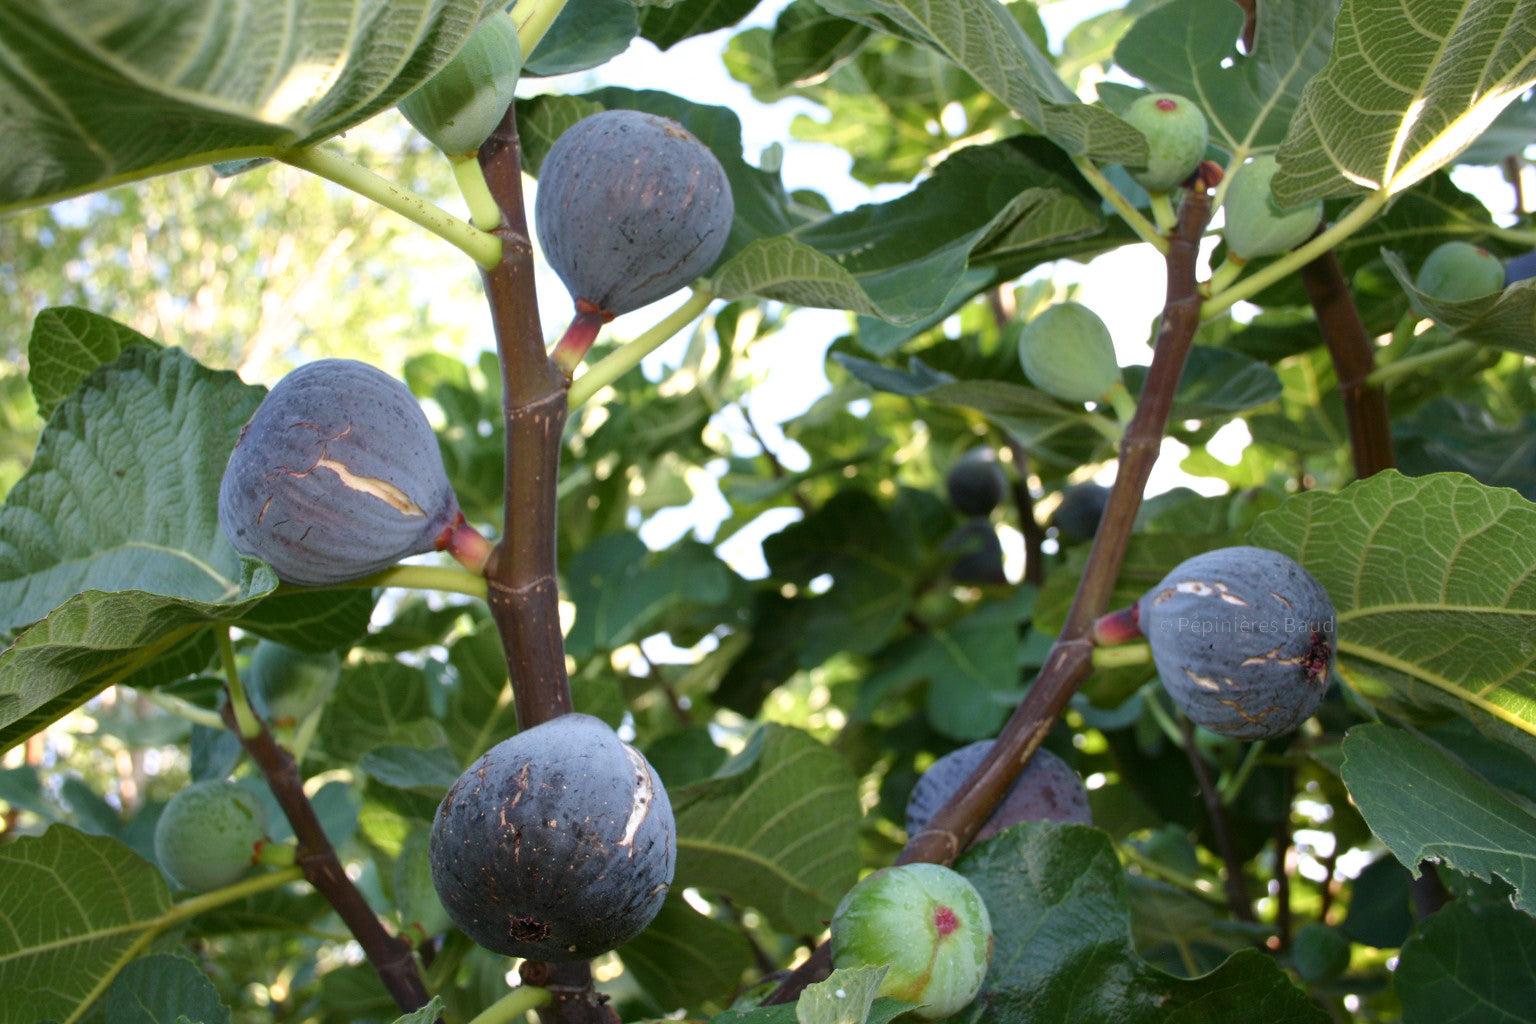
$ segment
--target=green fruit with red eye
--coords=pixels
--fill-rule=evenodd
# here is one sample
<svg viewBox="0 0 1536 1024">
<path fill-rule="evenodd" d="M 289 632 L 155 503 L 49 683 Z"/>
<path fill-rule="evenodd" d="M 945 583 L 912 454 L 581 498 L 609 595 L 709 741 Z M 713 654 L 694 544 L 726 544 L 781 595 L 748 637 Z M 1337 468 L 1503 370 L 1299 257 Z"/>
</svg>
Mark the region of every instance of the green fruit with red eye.
<svg viewBox="0 0 1536 1024">
<path fill-rule="evenodd" d="M 1225 215 L 1224 236 L 1230 252 L 1239 259 L 1246 260 L 1286 252 L 1305 241 L 1317 227 L 1323 212 L 1322 200 L 1318 200 L 1295 207 L 1281 207 L 1275 202 L 1270 184 L 1279 167 L 1275 158 L 1267 154 L 1255 158 L 1238 169 L 1231 178 L 1224 205 Z"/>
<path fill-rule="evenodd" d="M 454 57 L 431 78 L 398 103 L 398 109 L 419 132 L 447 155 L 461 157 L 474 153 L 500 123 L 512 101 L 522 65 L 522 55 L 516 28 L 510 16 L 499 12 L 482 24 Z"/>
<path fill-rule="evenodd" d="M 938 864 L 915 863 L 879 869 L 855 884 L 842 898 L 831 920 L 830 951 L 835 967 L 888 966 L 878 992 L 918 1006 L 914 1013 L 925 1020 L 934 1020 L 955 1014 L 975 999 L 986 975 L 993 947 L 992 927 L 985 904 L 976 888 L 961 874 Z"/>
<path fill-rule="evenodd" d="M 254 794 L 230 781 L 203 781 L 181 790 L 168 802 L 156 824 L 154 836 L 155 858 L 163 870 L 179 885 L 195 892 L 207 892 L 233 884 L 244 876 L 254 864 L 258 846 L 267 836 L 266 812 Z"/>
<path fill-rule="evenodd" d="M 1465 301 L 1482 297 L 1502 290 L 1506 274 L 1502 262 L 1486 250 L 1463 241 L 1450 241 L 1437 246 L 1425 259 L 1415 280 L 1415 288 L 1428 297 L 1443 302 Z"/>
<path fill-rule="evenodd" d="M 1148 160 L 1144 169 L 1129 169 L 1130 176 L 1150 193 L 1165 193 L 1182 183 L 1195 171 L 1204 155 L 1208 141 L 1208 124 L 1202 111 L 1186 98 L 1170 93 L 1153 93 L 1139 98 L 1127 108 L 1121 117 L 1145 136 L 1148 144 Z"/>
</svg>

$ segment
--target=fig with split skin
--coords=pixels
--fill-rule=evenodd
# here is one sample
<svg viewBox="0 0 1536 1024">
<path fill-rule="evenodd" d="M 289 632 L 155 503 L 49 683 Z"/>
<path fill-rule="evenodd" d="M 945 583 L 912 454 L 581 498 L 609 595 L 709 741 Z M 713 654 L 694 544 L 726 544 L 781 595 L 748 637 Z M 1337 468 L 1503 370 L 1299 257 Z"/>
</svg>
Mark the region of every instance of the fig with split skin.
<svg viewBox="0 0 1536 1024">
<path fill-rule="evenodd" d="M 933 1021 L 956 1013 L 974 1000 L 986 975 L 993 949 L 992 925 L 981 895 L 966 877 L 947 867 L 928 863 L 914 863 L 879 869 L 859 881 L 842 898 L 830 923 L 830 948 L 834 967 L 888 966 L 878 992 L 916 1005 L 915 1016 Z"/>
<path fill-rule="evenodd" d="M 390 567 L 410 555 L 446 548 L 468 565 L 484 559 L 472 549 L 489 545 L 466 524 L 444 470 L 435 434 L 408 387 L 388 374 L 356 360 L 322 359 L 297 368 L 272 388 L 243 430 L 226 466 L 219 493 L 218 516 L 225 534 L 239 554 L 269 563 L 283 582 L 319 587 L 353 581 Z"/>
<path fill-rule="evenodd" d="M 1067 822 L 1090 825 L 1092 820 L 1087 790 L 1080 777 L 1064 760 L 1048 750 L 1039 749 L 1033 755 L 1005 795 L 976 833 L 975 841 L 979 842 L 1012 825 L 1035 821 Z M 937 811 L 946 804 L 981 764 L 995 741 L 980 740 L 950 752 L 936 760 L 919 779 L 908 800 L 905 825 L 908 835 L 913 836 L 922 831 Z"/>
<path fill-rule="evenodd" d="M 599 323 L 649 304 L 691 283 L 712 266 L 726 243 L 734 215 L 733 197 L 724 169 L 710 150 L 675 120 L 639 111 L 616 109 L 590 115 L 567 130 L 553 143 L 540 168 L 535 210 L 537 234 L 544 254 L 576 302 L 578 313 L 596 317 Z"/>
<path fill-rule="evenodd" d="M 154 834 L 155 857 L 161 868 L 181 887 L 201 893 L 228 886 L 244 877 L 256 862 L 260 844 L 267 839 L 267 823 L 264 808 L 255 795 L 231 781 L 202 781 L 180 790 L 167 804 L 157 822 Z"/>
<path fill-rule="evenodd" d="M 1326 591 L 1300 564 L 1278 552 L 1249 545 L 1214 550 L 1184 561 L 1139 600 L 1134 613 L 1141 633 L 1146 637 L 1161 680 L 1171 697 L 1192 721 L 1224 736 L 1247 740 L 1271 738 L 1291 732 L 1316 711 L 1325 695 L 1336 652 L 1336 614 Z"/>
<path fill-rule="evenodd" d="M 429 857 L 433 885 L 450 919 L 476 943 L 499 954 L 552 962 L 588 959 L 618 947 L 640 933 L 659 911 L 673 879 L 677 846 L 675 823 L 666 791 L 646 758 L 599 719 L 573 712 L 521 732 L 493 747 L 461 775 L 439 806 L 431 830 Z"/>
<path fill-rule="evenodd" d="M 1201 109 L 1184 97 L 1169 93 L 1153 93 L 1139 97 L 1120 116 L 1147 137 L 1148 160 L 1144 169 L 1129 169 L 1132 178 L 1150 193 L 1165 193 L 1181 184 L 1196 170 L 1206 150 L 1209 134 L 1208 123 Z"/>
</svg>

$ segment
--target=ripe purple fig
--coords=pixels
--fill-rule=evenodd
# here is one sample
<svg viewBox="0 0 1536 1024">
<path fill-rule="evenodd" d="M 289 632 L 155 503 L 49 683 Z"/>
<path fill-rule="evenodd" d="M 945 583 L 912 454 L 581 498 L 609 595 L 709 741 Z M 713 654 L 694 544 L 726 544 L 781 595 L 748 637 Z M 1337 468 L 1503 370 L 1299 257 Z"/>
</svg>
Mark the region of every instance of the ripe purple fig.
<svg viewBox="0 0 1536 1024">
<path fill-rule="evenodd" d="M 587 959 L 613 949 L 639 934 L 657 914 L 672 883 L 677 845 L 674 819 L 667 793 L 646 758 L 599 719 L 583 714 L 568 714 L 517 734 L 495 746 L 465 771 L 441 802 L 432 827 L 429 854 L 433 884 L 451 920 L 475 942 L 499 954 L 554 962 Z"/>
<path fill-rule="evenodd" d="M 1045 749 L 1038 749 L 974 837 L 977 842 L 991 837 L 1004 828 L 1024 822 L 1047 821 L 1093 824 L 1087 790 L 1078 774 L 1059 757 Z M 995 740 L 980 740 L 952 751 L 936 760 L 919 779 L 908 800 L 905 826 L 909 836 L 916 835 L 954 794 L 982 762 Z"/>
<path fill-rule="evenodd" d="M 942 550 L 958 553 L 950 566 L 949 575 L 953 582 L 970 585 L 1006 585 L 1008 581 L 1004 561 L 1004 552 L 996 531 L 991 522 L 984 516 L 974 516 L 959 526 L 942 543 Z"/>
<path fill-rule="evenodd" d="M 1165 688 L 1192 721 L 1222 735 L 1247 740 L 1269 738 L 1291 732 L 1315 712 L 1324 697 L 1335 655 L 1336 614 L 1326 591 L 1303 567 L 1283 554 L 1255 546 L 1221 548 L 1184 561 L 1138 601 L 1136 615 Z"/>
<path fill-rule="evenodd" d="M 1092 481 L 1086 481 L 1065 487 L 1062 492 L 1061 501 L 1052 516 L 1051 523 L 1058 531 L 1059 539 L 1066 542 L 1083 542 L 1093 539 L 1108 503 L 1111 489 Z"/>
<path fill-rule="evenodd" d="M 1486 250 L 1465 241 L 1450 241 L 1437 246 L 1425 259 L 1415 279 L 1415 289 L 1434 299 L 1449 302 L 1475 299 L 1501 290 L 1506 282 L 1503 262 Z"/>
<path fill-rule="evenodd" d="M 1188 178 L 1197 168 L 1205 152 L 1208 140 L 1208 124 L 1202 111 L 1186 98 L 1170 93 L 1154 93 L 1137 98 L 1121 116 L 1146 137 L 1148 145 L 1148 162 L 1144 169 L 1130 171 L 1132 178 L 1150 193 L 1166 193 Z"/>
<path fill-rule="evenodd" d="M 324 359 L 301 366 L 274 386 L 243 430 L 226 467 L 219 493 L 219 523 L 239 553 L 270 563 L 280 579 L 293 584 L 321 586 L 353 581 L 394 565 L 404 557 L 448 546 L 463 518 L 443 467 L 437 440 L 421 408 L 405 385 L 372 366 L 354 360 Z"/>
<path fill-rule="evenodd" d="M 843 896 L 831 920 L 830 945 L 834 967 L 888 966 L 878 992 L 916 1005 L 915 1015 L 928 1021 L 953 1015 L 975 999 L 985 978 L 993 948 L 992 925 L 982 896 L 966 878 L 950 868 L 930 863 L 914 863 L 880 869 L 860 880 Z"/>
<path fill-rule="evenodd" d="M 608 110 L 584 118 L 555 140 L 541 166 L 535 206 L 537 234 L 545 255 L 576 302 L 579 313 L 595 313 L 605 320 L 653 302 L 692 282 L 713 264 L 727 241 L 734 214 L 733 198 L 724 169 L 711 151 L 675 120 L 634 110 Z"/>
<path fill-rule="evenodd" d="M 952 505 L 961 513 L 968 516 L 985 516 L 990 514 L 1002 500 L 1006 492 L 1007 482 L 994 450 L 988 447 L 978 447 L 968 451 L 952 465 L 945 477 L 946 489 Z"/>
</svg>

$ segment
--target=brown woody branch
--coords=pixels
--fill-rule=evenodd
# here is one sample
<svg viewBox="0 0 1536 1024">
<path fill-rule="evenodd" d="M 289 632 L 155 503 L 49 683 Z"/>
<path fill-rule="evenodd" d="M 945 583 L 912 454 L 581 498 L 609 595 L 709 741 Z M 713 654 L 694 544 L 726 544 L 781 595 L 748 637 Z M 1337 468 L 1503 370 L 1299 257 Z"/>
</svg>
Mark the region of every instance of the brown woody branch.
<svg viewBox="0 0 1536 1024">
<path fill-rule="evenodd" d="M 1121 443 L 1119 472 L 1065 624 L 1038 677 L 979 767 L 919 834 L 910 838 L 897 863 L 928 862 L 950 864 L 957 858 L 1032 756 L 1091 669 L 1092 643 L 1089 636 L 1094 620 L 1106 610 L 1122 564 L 1141 497 L 1156 460 L 1181 374 L 1199 321 L 1201 299 L 1196 286 L 1197 248 L 1211 214 L 1209 196 L 1202 191 L 1185 194 L 1166 256 L 1167 292 L 1156 347 L 1138 406 Z M 807 985 L 825 977 L 831 962 L 825 944 L 765 1001 L 774 1003 L 791 1002 Z"/>
</svg>

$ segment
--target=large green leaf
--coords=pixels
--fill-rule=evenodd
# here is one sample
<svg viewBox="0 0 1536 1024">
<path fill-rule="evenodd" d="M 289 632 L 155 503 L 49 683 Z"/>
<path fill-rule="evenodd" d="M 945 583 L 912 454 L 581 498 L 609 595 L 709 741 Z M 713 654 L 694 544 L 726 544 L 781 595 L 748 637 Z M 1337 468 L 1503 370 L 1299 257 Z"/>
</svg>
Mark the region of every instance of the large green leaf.
<svg viewBox="0 0 1536 1024">
<path fill-rule="evenodd" d="M 503 7 L 499 0 L 286 0 L 250 4 L 244 0 L 137 0 L 85 5 L 67 0 L 0 5 L 0 138 L 0 212 L 176 169 L 261 155 L 326 139 L 392 105 L 443 66 L 484 18 Z"/>
<path fill-rule="evenodd" d="M 1487 733 L 1528 750 L 1536 750 L 1536 647 L 1531 641 L 1536 620 L 1536 507 L 1511 490 L 1490 488 L 1457 473 L 1410 478 L 1388 470 L 1337 492 L 1296 495 L 1259 519 L 1249 534 L 1249 542 L 1293 555 L 1324 585 L 1338 612 L 1340 672 L 1346 682 L 1368 693 L 1386 689 L 1406 702 L 1465 714 Z"/>
<path fill-rule="evenodd" d="M 770 723 L 755 733 L 745 749 L 720 769 L 714 778 L 678 789 L 671 794 L 678 832 L 677 884 L 722 892 L 738 902 L 758 908 L 778 929 L 804 934 L 819 932 L 840 898 L 857 877 L 859 862 L 857 839 L 860 816 L 855 775 L 839 755 L 801 731 Z"/>
<path fill-rule="evenodd" d="M 0 951 L 0 990 L 4 990 L 5 1019 L 18 1021 L 61 1020 L 75 1011 L 107 972 L 170 907 L 169 891 L 159 870 L 116 840 L 87 834 L 57 824 L 38 837 L 23 837 L 0 847 L 0 931 L 7 939 Z"/>
<path fill-rule="evenodd" d="M 1529 914 L 1536 915 L 1536 815 L 1528 802 L 1496 786 L 1440 746 L 1412 733 L 1377 724 L 1354 727 L 1344 741 L 1343 777 L 1353 799 L 1373 831 L 1411 871 L 1425 860 L 1438 860 L 1488 881 L 1497 876 L 1513 885 L 1513 903 Z"/>
<path fill-rule="evenodd" d="M 231 622 L 305 649 L 328 649 L 349 641 L 365 630 L 374 596 L 368 590 L 343 594 L 294 591 L 271 596 L 279 583 L 267 567 L 239 559 L 218 525 L 216 507 L 218 484 L 241 425 L 261 399 L 261 389 L 243 385 L 233 373 L 210 371 L 180 352 L 133 344 L 110 364 L 96 368 L 53 412 L 29 470 L 0 507 L 0 633 L 22 631 L 13 646 L 0 653 L 0 749 L 60 716 L 112 683 L 152 687 L 206 667 L 214 651 L 209 624 Z"/>
<path fill-rule="evenodd" d="M 1227 151 L 1272 149 L 1282 140 L 1307 80 L 1325 64 L 1331 40 L 1336 0 L 1297 0 L 1259 5 L 1254 51 L 1244 56 L 1235 47 L 1243 25 L 1243 9 L 1236 5 L 1213 5 L 1200 0 L 1177 0 L 1154 7 L 1136 21 L 1115 50 L 1116 62 L 1155 89 L 1187 96 L 1206 112 L 1213 139 Z"/>
<path fill-rule="evenodd" d="M 1252 948 L 1235 953 L 1214 971 L 1194 979 L 1181 979 L 1154 969 L 1136 955 L 1132 941 L 1124 870 L 1107 834 L 1079 824 L 1035 823 L 1011 827 L 968 851 L 955 867 L 980 889 L 993 924 L 995 945 L 991 965 L 976 1004 L 980 1015 L 960 1018 L 990 1024 L 1055 1024 L 1062 1021 L 1115 1021 L 1124 1024 L 1256 1024 L 1326 1022 L 1328 1016 L 1291 983 L 1274 959 Z"/>
<path fill-rule="evenodd" d="M 1282 166 L 1271 185 L 1283 206 L 1298 205 L 1310 199 L 1369 191 L 1392 195 L 1404 191 L 1456 157 L 1478 137 L 1511 102 L 1536 83 L 1536 0 L 1344 0 L 1338 15 L 1330 60 L 1307 86 L 1277 155 Z"/>
<path fill-rule="evenodd" d="M 1425 919 L 1419 932 L 1404 943 L 1397 969 L 1393 972 L 1394 987 L 1403 1005 L 1403 1024 L 1528 1024 L 1536 1019 L 1536 974 L 1528 969 L 1536 959 L 1536 921 L 1506 906 L 1472 904 L 1458 899 Z"/>
<path fill-rule="evenodd" d="M 124 348 L 132 344 L 155 345 L 153 341 L 136 331 L 111 319 L 78 307 L 54 307 L 41 310 L 34 320 L 28 347 L 28 380 L 41 416 L 48 417 L 58 403 L 71 394 L 88 374 L 98 366 L 114 361 Z"/>
<path fill-rule="evenodd" d="M 228 1024 L 232 1013 L 222 1002 L 213 983 L 197 964 L 185 957 L 161 954 L 139 958 L 127 964 L 105 993 L 106 1018 L 114 1024 L 177 1024 L 181 1020 L 193 1024 Z"/>
<path fill-rule="evenodd" d="M 735 25 L 758 6 L 760 0 L 689 0 L 685 1 L 646 5 L 640 15 L 640 33 L 659 49 L 664 50 L 687 38 Z"/>
<path fill-rule="evenodd" d="M 455 640 L 449 650 L 449 661 L 458 677 L 449 693 L 443 723 L 444 730 L 460 765 L 470 764 L 493 745 L 517 732 L 516 713 L 504 650 L 499 634 L 492 624 L 485 624 L 474 632 Z"/>
<path fill-rule="evenodd" d="M 1520 353 L 1527 356 L 1536 356 L 1536 279 L 1528 279 L 1506 289 L 1466 300 L 1449 301 L 1437 299 L 1419 290 L 1413 276 L 1398 254 L 1382 249 L 1382 256 L 1388 268 L 1406 293 L 1411 296 L 1417 307 L 1456 337 Z"/>
<path fill-rule="evenodd" d="M 724 1003 L 739 989 L 744 974 L 752 964 L 752 948 L 741 928 L 697 912 L 684 900 L 679 889 L 672 889 L 657 916 L 640 935 L 618 950 L 625 967 L 660 1009 L 669 1012 L 685 1007 L 695 1009 L 707 1002 Z"/>
<path fill-rule="evenodd" d="M 576 617 L 566 638 L 567 653 L 580 661 L 598 650 L 610 650 L 644 638 L 656 629 L 657 619 L 670 609 L 696 603 L 711 604 L 721 602 L 730 592 L 731 572 L 708 545 L 687 539 L 654 557 L 635 534 L 623 533 L 601 537 L 573 556 L 565 573 L 570 597 L 577 607 Z"/>
</svg>

